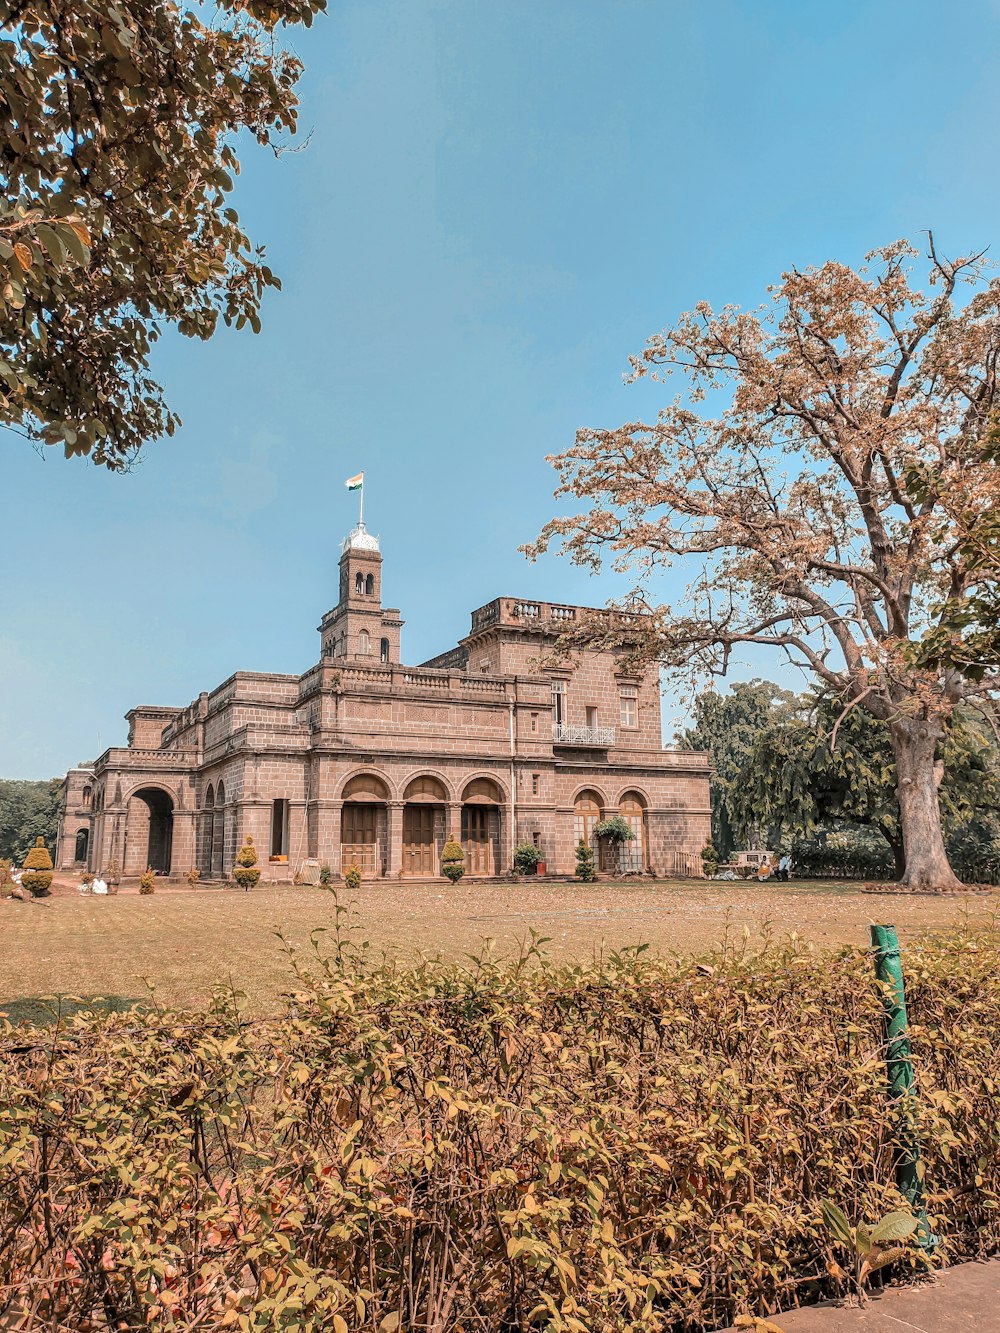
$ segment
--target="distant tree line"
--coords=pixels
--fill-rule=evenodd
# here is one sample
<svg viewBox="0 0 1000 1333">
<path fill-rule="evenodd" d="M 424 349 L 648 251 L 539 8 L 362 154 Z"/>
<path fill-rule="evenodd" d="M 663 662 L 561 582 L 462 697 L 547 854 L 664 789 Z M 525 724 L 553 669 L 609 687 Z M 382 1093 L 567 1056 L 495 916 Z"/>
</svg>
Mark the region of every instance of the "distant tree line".
<svg viewBox="0 0 1000 1333">
<path fill-rule="evenodd" d="M 726 695 L 707 690 L 697 698 L 692 725 L 674 737 L 682 748 L 708 749 L 712 757 L 712 837 L 724 861 L 739 847 L 766 847 L 790 851 L 799 871 L 880 876 L 899 875 L 905 862 L 898 802 L 895 760 L 887 724 L 859 708 L 846 710 L 841 699 L 817 689 L 798 695 L 765 680 L 736 683 Z M 995 882 L 1000 876 L 1000 754 L 990 714 L 962 706 L 952 715 L 943 744 L 939 773 L 942 822 L 949 859 L 966 881 Z"/>
<path fill-rule="evenodd" d="M 50 852 L 55 851 L 60 795 L 62 783 L 60 779 L 37 781 L 0 780 L 0 858 L 9 858 L 19 866 L 39 835 L 43 838 Z"/>
</svg>

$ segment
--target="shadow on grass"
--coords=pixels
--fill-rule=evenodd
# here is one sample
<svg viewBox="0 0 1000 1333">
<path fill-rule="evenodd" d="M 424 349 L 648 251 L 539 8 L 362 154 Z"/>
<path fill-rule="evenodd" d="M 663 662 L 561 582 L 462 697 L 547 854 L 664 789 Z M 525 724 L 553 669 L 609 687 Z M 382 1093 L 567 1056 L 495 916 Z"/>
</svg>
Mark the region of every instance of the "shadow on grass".
<svg viewBox="0 0 1000 1333">
<path fill-rule="evenodd" d="M 0 1019 L 6 1018 L 14 1026 L 48 1027 L 82 1012 L 93 1012 L 101 1014 L 127 1012 L 143 1003 L 139 998 L 120 996 L 96 996 L 42 995 L 9 1000 L 0 1000 Z"/>
</svg>

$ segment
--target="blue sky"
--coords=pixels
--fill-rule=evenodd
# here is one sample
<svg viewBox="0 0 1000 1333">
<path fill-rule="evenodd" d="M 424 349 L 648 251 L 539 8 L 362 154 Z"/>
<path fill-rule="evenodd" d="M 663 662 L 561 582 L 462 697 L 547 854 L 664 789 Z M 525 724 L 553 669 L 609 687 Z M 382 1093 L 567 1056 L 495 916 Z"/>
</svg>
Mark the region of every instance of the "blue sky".
<svg viewBox="0 0 1000 1333">
<path fill-rule="evenodd" d="M 301 672 L 318 657 L 318 618 L 334 602 L 339 541 L 357 513 L 343 479 L 364 468 L 368 525 L 383 537 L 385 598 L 405 615 L 404 659 L 418 663 L 466 633 L 469 611 L 501 593 L 601 604 L 626 586 L 614 577 L 591 578 L 554 556 L 530 567 L 516 551 L 554 511 L 548 454 L 569 445 L 578 425 L 611 425 L 655 411 L 656 390 L 621 383 L 628 354 L 699 299 L 757 305 L 783 268 L 836 257 L 854 263 L 871 247 L 930 228 L 949 254 L 991 244 L 1000 210 L 1000 180 L 994 166 L 1000 107 L 999 5 L 977 0 L 950 7 L 919 0 L 802 5 L 801 0 L 685 0 L 332 0 L 330 13 L 292 41 L 304 61 L 301 150 L 278 158 L 248 147 L 235 201 L 285 287 L 266 299 L 263 334 L 224 332 L 207 345 L 169 336 L 157 347 L 155 367 L 185 425 L 175 439 L 148 446 L 141 466 L 124 478 L 5 439 L 0 467 L 4 514 L 0 585 L 0 776 L 48 777 L 125 739 L 124 710 L 138 702 L 182 705 L 238 668 Z M 735 669 L 797 682 L 764 656 Z M 684 577 L 655 589 L 674 603 Z"/>
</svg>

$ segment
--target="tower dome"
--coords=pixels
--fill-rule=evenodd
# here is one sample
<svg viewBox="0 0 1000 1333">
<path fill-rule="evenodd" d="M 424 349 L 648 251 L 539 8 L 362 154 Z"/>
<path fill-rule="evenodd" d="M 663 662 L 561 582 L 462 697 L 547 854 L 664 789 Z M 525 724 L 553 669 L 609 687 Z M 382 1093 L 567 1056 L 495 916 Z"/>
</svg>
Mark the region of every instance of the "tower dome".
<svg viewBox="0 0 1000 1333">
<path fill-rule="evenodd" d="M 351 549 L 375 552 L 380 552 L 380 541 L 378 537 L 368 532 L 363 521 L 359 521 L 356 527 L 351 530 L 342 542 L 342 551 L 346 552 Z"/>
</svg>

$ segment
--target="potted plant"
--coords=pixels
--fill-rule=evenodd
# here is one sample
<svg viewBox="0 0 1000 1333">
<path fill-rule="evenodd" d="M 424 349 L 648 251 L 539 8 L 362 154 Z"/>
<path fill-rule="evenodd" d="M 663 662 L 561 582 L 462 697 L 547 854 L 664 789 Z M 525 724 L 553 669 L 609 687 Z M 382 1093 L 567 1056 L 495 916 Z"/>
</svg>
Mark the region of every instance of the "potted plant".
<svg viewBox="0 0 1000 1333">
<path fill-rule="evenodd" d="M 319 874 L 319 881 L 321 885 L 328 886 L 332 883 L 332 870 L 329 864 L 324 862 L 320 867 Z"/>
<path fill-rule="evenodd" d="M 596 878 L 596 873 L 593 849 L 581 839 L 575 850 L 577 878 L 583 882 L 593 882 Z"/>
<path fill-rule="evenodd" d="M 622 873 L 623 869 L 621 862 L 621 849 L 625 842 L 633 840 L 635 835 L 626 819 L 620 815 L 613 815 L 596 823 L 593 832 L 595 837 L 606 840 L 614 847 L 618 873 Z"/>
<path fill-rule="evenodd" d="M 186 873 L 185 878 L 190 888 L 198 887 L 197 886 L 200 880 L 200 870 L 192 866 Z"/>
<path fill-rule="evenodd" d="M 248 891 L 250 887 L 255 887 L 259 881 L 261 872 L 257 865 L 257 853 L 252 835 L 247 834 L 243 845 L 237 854 L 233 874 L 239 886 Z"/>
<path fill-rule="evenodd" d="M 53 861 L 42 836 L 38 836 L 33 847 L 24 859 L 21 885 L 35 897 L 45 896 L 49 891 L 53 877 Z"/>
<path fill-rule="evenodd" d="M 108 886 L 108 892 L 113 895 L 118 893 L 122 873 L 120 863 L 115 859 L 111 859 L 108 863 L 103 876 Z"/>
<path fill-rule="evenodd" d="M 150 895 L 154 893 L 155 889 L 155 872 L 150 866 L 139 876 L 139 891 L 140 895 Z"/>
<path fill-rule="evenodd" d="M 460 843 L 453 839 L 449 839 L 445 844 L 442 851 L 442 872 L 452 883 L 456 883 L 463 877 L 465 868 L 464 863 L 464 851 Z"/>
<path fill-rule="evenodd" d="M 522 842 L 515 847 L 514 856 L 514 868 L 517 873 L 524 875 L 535 874 L 541 857 L 540 849 L 530 842 Z"/>
</svg>

